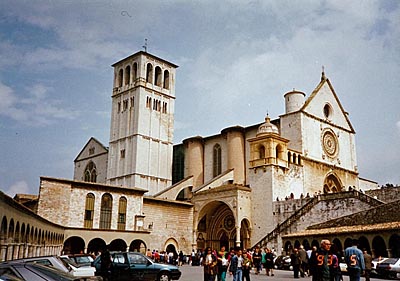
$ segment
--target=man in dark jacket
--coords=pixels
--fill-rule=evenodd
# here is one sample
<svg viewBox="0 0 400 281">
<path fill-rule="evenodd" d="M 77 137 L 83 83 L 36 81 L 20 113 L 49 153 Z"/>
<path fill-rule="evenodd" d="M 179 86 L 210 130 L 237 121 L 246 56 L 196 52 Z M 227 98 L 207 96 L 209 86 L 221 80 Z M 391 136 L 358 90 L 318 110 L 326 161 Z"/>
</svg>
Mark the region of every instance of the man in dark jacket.
<svg viewBox="0 0 400 281">
<path fill-rule="evenodd" d="M 329 281 L 331 280 L 330 267 L 332 263 L 331 257 L 332 259 L 332 257 L 329 253 L 331 246 L 331 244 L 329 240 L 325 239 L 321 241 L 321 246 L 316 255 L 315 260 L 316 265 L 315 276 L 315 280 L 322 281 Z"/>
<path fill-rule="evenodd" d="M 301 260 L 298 249 L 296 248 L 294 248 L 294 249 L 291 255 L 290 254 L 291 264 L 293 268 L 294 274 L 294 278 L 299 278 L 299 273 L 301 264 Z"/>
<path fill-rule="evenodd" d="M 365 271 L 364 278 L 365 276 L 365 281 L 370 281 L 370 275 L 372 268 L 372 256 L 368 254 L 368 253 L 365 248 L 363 252 L 365 267 Z"/>
</svg>

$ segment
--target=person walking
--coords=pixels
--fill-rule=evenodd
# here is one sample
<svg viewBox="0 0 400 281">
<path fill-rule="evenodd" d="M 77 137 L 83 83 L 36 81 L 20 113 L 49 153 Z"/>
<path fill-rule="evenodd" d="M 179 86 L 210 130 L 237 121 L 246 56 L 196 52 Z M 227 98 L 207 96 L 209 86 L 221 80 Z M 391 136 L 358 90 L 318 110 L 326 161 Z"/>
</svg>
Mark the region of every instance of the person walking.
<svg viewBox="0 0 400 281">
<path fill-rule="evenodd" d="M 363 252 L 365 267 L 365 274 L 364 272 L 365 281 L 370 281 L 370 276 L 372 268 L 372 256 L 369 254 L 368 253 L 366 249 L 365 248 Z"/>
<path fill-rule="evenodd" d="M 111 255 L 107 247 L 101 252 L 100 259 L 101 263 L 100 270 L 101 271 L 100 274 L 104 281 L 106 281 L 110 280 L 112 272 L 111 273 L 112 267 L 112 260 Z"/>
<path fill-rule="evenodd" d="M 231 258 L 230 263 L 229 269 L 230 275 L 234 276 L 233 277 L 233 281 L 242 281 L 243 277 L 242 270 L 243 262 L 242 251 L 239 247 L 239 249 L 237 249 L 235 255 Z"/>
<path fill-rule="evenodd" d="M 222 246 L 220 250 L 220 251 L 217 252 L 217 269 L 218 267 L 217 274 L 217 280 L 220 281 L 224 281 L 226 280 L 226 276 L 228 263 L 228 254 L 225 249 L 226 249 L 225 246 Z"/>
<path fill-rule="evenodd" d="M 255 274 L 258 275 L 260 273 L 261 269 L 261 263 L 262 255 L 259 247 L 257 246 L 252 256 L 253 262 L 255 269 Z"/>
<path fill-rule="evenodd" d="M 204 268 L 204 280 L 207 281 L 214 281 L 217 273 L 216 270 L 217 260 L 215 256 L 214 254 L 213 256 L 212 249 L 209 247 L 207 247 L 205 253 L 202 264 Z"/>
<path fill-rule="evenodd" d="M 308 275 L 308 258 L 307 253 L 304 249 L 304 247 L 305 246 L 301 245 L 299 251 L 300 261 L 301 259 L 300 273 L 301 277 L 306 277 L 304 276 Z"/>
<path fill-rule="evenodd" d="M 345 249 L 345 261 L 347 265 L 347 270 L 349 275 L 350 281 L 360 281 L 360 277 L 365 269 L 364 256 L 362 252 L 362 251 L 357 248 L 358 241 L 354 239 L 352 242 L 352 246 Z"/>
<path fill-rule="evenodd" d="M 274 276 L 273 269 L 274 271 L 274 255 L 271 249 L 267 248 L 266 249 L 266 274 L 268 277 L 271 273 L 271 276 Z"/>
<path fill-rule="evenodd" d="M 243 264 L 242 269 L 243 273 L 242 280 L 250 281 L 250 271 L 253 265 L 252 261 L 250 256 L 246 254 L 247 255 L 243 254 Z"/>
<path fill-rule="evenodd" d="M 300 267 L 301 265 L 301 261 L 298 249 L 296 248 L 295 247 L 291 255 L 290 254 L 291 264 L 292 265 L 294 274 L 294 278 L 299 278 Z"/>
<path fill-rule="evenodd" d="M 315 257 L 315 272 L 313 272 L 313 280 L 322 281 L 331 281 L 331 266 L 332 262 L 331 258 L 330 253 L 331 244 L 329 240 L 325 239 L 323 239 L 322 241 L 321 239 L 321 244 L 320 248 Z"/>
</svg>

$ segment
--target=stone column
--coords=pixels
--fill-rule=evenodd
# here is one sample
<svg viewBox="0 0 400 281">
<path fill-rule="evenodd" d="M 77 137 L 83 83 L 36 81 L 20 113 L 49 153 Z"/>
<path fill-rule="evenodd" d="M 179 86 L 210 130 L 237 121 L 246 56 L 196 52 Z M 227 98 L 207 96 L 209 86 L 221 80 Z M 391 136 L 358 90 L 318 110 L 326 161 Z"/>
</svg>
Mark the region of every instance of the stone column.
<svg viewBox="0 0 400 281">
<path fill-rule="evenodd" d="M 236 226 L 236 243 L 235 241 L 236 247 L 240 247 L 241 240 L 240 239 L 240 226 Z"/>
<path fill-rule="evenodd" d="M 0 261 L 6 261 L 7 247 L 7 245 L 5 244 L 1 244 L 0 247 Z"/>
</svg>

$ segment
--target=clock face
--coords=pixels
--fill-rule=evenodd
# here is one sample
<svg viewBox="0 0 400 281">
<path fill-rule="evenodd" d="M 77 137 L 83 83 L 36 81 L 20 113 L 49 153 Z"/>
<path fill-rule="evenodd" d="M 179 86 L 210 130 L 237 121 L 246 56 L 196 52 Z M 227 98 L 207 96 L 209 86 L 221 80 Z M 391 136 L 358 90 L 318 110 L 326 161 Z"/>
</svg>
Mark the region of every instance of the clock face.
<svg viewBox="0 0 400 281">
<path fill-rule="evenodd" d="M 231 216 L 227 216 L 224 221 L 224 226 L 227 230 L 231 230 L 233 228 L 235 224 L 234 217 L 230 215 Z"/>
<path fill-rule="evenodd" d="M 322 142 L 323 148 L 325 152 L 327 155 L 332 157 L 336 156 L 336 155 L 338 151 L 338 144 L 336 136 L 331 130 L 327 130 L 323 133 Z"/>
</svg>

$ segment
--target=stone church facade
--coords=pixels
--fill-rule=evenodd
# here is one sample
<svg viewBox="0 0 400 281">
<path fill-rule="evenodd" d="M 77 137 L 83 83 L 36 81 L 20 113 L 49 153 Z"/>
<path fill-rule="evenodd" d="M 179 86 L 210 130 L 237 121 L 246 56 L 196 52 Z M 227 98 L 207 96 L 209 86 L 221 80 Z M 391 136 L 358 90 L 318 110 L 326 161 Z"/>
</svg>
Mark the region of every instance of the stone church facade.
<svg viewBox="0 0 400 281">
<path fill-rule="evenodd" d="M 74 180 L 41 177 L 37 214 L 52 223 L 65 227 L 63 252 L 95 252 L 107 246 L 113 250 L 133 250 L 144 251 L 148 249 L 189 252 L 209 246 L 216 248 L 239 246 L 250 248 L 257 245 L 286 250 L 301 243 L 308 247 L 317 243 L 319 239 L 330 232 L 316 233 L 313 226 L 381 206 L 389 202 L 372 197 L 380 197 L 377 183 L 359 177 L 356 155 L 355 131 L 330 81 L 323 72 L 314 90 L 308 97 L 302 92 L 294 90 L 284 94 L 285 112 L 273 121 L 267 115 L 263 122 L 247 127 L 235 126 L 222 129 L 220 133 L 206 137 L 196 136 L 185 139 L 182 143 L 173 145 L 176 65 L 146 52 L 138 52 L 114 64 L 110 140 L 108 148 L 92 137 L 74 160 Z M 374 247 L 395 248 L 390 253 L 400 253 L 400 218 L 394 218 L 394 222 L 385 231 L 386 243 L 374 243 L 377 234 L 362 241 L 368 248 L 378 253 Z M 342 236 L 333 237 L 344 248 L 352 232 L 344 231 Z M 400 198 L 398 191 L 393 200 Z M 364 190 L 372 190 L 371 196 Z M 374 222 L 369 222 L 373 230 Z"/>
</svg>

